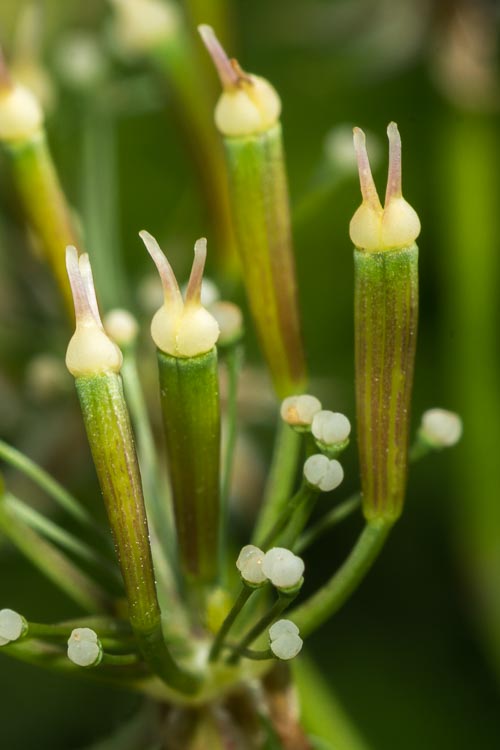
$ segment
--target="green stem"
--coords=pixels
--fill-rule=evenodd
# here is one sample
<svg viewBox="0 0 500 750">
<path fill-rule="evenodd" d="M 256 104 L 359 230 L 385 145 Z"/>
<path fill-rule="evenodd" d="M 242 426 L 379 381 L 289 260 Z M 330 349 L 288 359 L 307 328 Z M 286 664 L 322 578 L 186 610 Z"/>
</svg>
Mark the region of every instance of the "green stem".
<svg viewBox="0 0 500 750">
<path fill-rule="evenodd" d="M 72 495 L 43 469 L 26 456 L 8 444 L 0 440 L 0 458 L 5 461 L 28 477 L 50 496 L 57 504 L 83 526 L 94 531 L 98 530 L 101 535 L 102 531 L 90 515 Z"/>
<path fill-rule="evenodd" d="M 99 663 L 105 666 L 130 666 L 137 665 L 141 663 L 140 659 L 137 654 L 117 654 L 103 653 L 101 662 Z"/>
<path fill-rule="evenodd" d="M 435 450 L 431 445 L 417 435 L 417 436 L 409 451 L 409 462 L 415 462 L 426 456 Z"/>
<path fill-rule="evenodd" d="M 232 654 L 227 661 L 228 664 L 236 664 L 240 658 L 239 653 L 245 650 L 286 610 L 298 593 L 297 591 L 291 596 L 279 591 L 279 597 L 269 611 L 258 621 L 237 646 L 237 650 Z"/>
<path fill-rule="evenodd" d="M 72 553 L 82 561 L 88 563 L 97 569 L 115 585 L 121 585 L 122 581 L 117 568 L 90 546 L 34 509 L 9 493 L 4 496 L 3 501 L 16 517 L 33 529 L 57 544 L 68 552 Z"/>
<path fill-rule="evenodd" d="M 13 511 L 5 503 L 0 500 L 0 528 L 15 546 L 48 578 L 83 609 L 90 612 L 101 611 L 108 611 L 112 609 L 112 603 L 105 591 L 85 574 L 61 552 L 50 543 L 45 540 L 25 523 L 19 519 Z"/>
<path fill-rule="evenodd" d="M 253 537 L 253 543 L 260 546 L 285 510 L 287 502 L 291 495 L 296 475 L 301 445 L 301 435 L 295 431 L 286 423 L 280 420 L 277 433 L 272 461 L 261 509 Z"/>
<path fill-rule="evenodd" d="M 78 628 L 87 627 L 95 631 L 102 642 L 108 644 L 112 642 L 116 645 L 121 643 L 117 636 L 121 638 L 125 638 L 128 643 L 133 636 L 132 632 L 130 628 L 124 629 L 121 634 L 116 632 L 115 628 L 106 628 L 105 623 L 101 627 L 98 619 L 94 618 L 82 618 L 81 620 L 77 620 L 56 624 L 51 624 L 28 622 L 28 629 L 25 637 L 30 638 L 43 638 L 68 639 L 74 629 Z"/>
<path fill-rule="evenodd" d="M 290 617 L 300 630 L 302 637 L 306 637 L 319 627 L 339 609 L 360 584 L 372 566 L 381 550 L 392 527 L 392 522 L 378 519 L 371 522 L 367 522 L 353 549 L 342 566 L 319 591 L 290 613 Z"/>
<path fill-rule="evenodd" d="M 356 493 L 333 509 L 319 520 L 316 524 L 302 534 L 293 548 L 294 554 L 300 554 L 326 532 L 356 511 L 361 506 L 361 497 L 360 493 Z"/>
<path fill-rule="evenodd" d="M 213 643 L 209 656 L 209 660 L 213 662 L 218 658 L 224 645 L 225 639 L 239 614 L 250 597 L 256 589 L 251 588 L 245 585 L 244 584 L 233 606 L 221 626 Z"/>
<path fill-rule="evenodd" d="M 118 220 L 119 216 L 115 126 L 108 107 L 99 106 L 93 101 L 87 98 L 79 109 L 82 132 L 82 165 L 81 174 L 82 210 L 86 241 L 93 269 L 99 299 L 105 309 L 117 307 L 127 300 L 127 287 L 120 251 Z"/>
<path fill-rule="evenodd" d="M 172 568 L 175 563 L 175 537 L 172 518 L 170 510 L 171 500 L 168 484 L 161 475 L 156 455 L 155 442 L 137 367 L 137 353 L 135 347 L 126 347 L 123 351 L 124 356 L 121 372 L 126 396 L 137 441 L 139 462 L 143 484 L 147 515 L 153 541 L 151 545 L 155 570 L 162 589 L 169 593 L 173 598 L 177 598 Z"/>
<path fill-rule="evenodd" d="M 235 644 L 228 643 L 224 645 L 224 649 L 230 650 L 241 657 L 256 661 L 262 661 L 276 658 L 270 648 L 262 650 L 245 649 Z"/>
<path fill-rule="evenodd" d="M 228 374 L 228 385 L 226 431 L 226 447 L 223 462 L 223 472 L 221 496 L 221 548 L 223 548 L 227 537 L 229 502 L 235 449 L 237 434 L 237 390 L 239 377 L 243 362 L 243 348 L 237 344 L 228 349 L 225 355 L 225 362 Z M 222 549 L 222 557 L 225 558 L 225 549 Z"/>
<path fill-rule="evenodd" d="M 37 640 L 21 640 L 2 647 L 2 652 L 21 661 L 58 672 L 86 677 L 122 688 L 129 688 L 143 691 L 156 695 L 160 692 L 152 686 L 148 690 L 149 684 L 144 668 L 140 663 L 107 665 L 102 663 L 95 668 L 85 669 L 73 664 L 62 650 L 54 644 L 50 644 Z"/>
<path fill-rule="evenodd" d="M 274 544 L 285 528 L 287 540 L 291 537 L 293 542 L 296 539 L 307 519 L 301 512 L 302 508 L 308 507 L 311 501 L 315 502 L 319 493 L 315 491 L 304 481 L 297 493 L 286 503 L 286 507 L 266 536 L 260 545 L 264 551 L 268 549 Z M 280 542 L 280 546 L 288 546 L 288 542 Z M 299 522 L 297 526 L 297 515 L 300 515 Z"/>
</svg>

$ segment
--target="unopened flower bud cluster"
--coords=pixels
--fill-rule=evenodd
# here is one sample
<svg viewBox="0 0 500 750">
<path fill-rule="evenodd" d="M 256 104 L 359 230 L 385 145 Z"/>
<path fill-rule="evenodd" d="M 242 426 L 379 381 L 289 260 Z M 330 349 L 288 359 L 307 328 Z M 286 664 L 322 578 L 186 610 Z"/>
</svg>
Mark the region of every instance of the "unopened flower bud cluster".
<svg viewBox="0 0 500 750">
<path fill-rule="evenodd" d="M 463 429 L 462 421 L 459 415 L 453 412 L 438 408 L 434 408 L 426 411 L 423 415 L 419 432 L 422 439 L 431 446 L 436 449 L 454 446 L 461 438 Z"/>
<path fill-rule="evenodd" d="M 291 620 L 285 619 L 281 619 L 272 625 L 269 631 L 270 646 L 271 650 L 276 657 L 281 660 L 289 660 L 294 658 L 302 650 L 303 642 L 299 634 L 299 629 Z"/>
<path fill-rule="evenodd" d="M 16 641 L 26 633 L 27 629 L 27 624 L 25 620 L 20 614 L 13 610 L 6 608 L 1 610 L 0 611 L 0 646 L 4 646 Z"/>
<path fill-rule="evenodd" d="M 268 581 L 277 588 L 284 591 L 296 588 L 301 584 L 305 567 L 302 559 L 286 548 L 274 547 L 265 553 L 255 545 L 246 545 L 241 551 L 236 563 L 238 569 L 244 582 L 251 586 L 260 586 Z"/>
</svg>

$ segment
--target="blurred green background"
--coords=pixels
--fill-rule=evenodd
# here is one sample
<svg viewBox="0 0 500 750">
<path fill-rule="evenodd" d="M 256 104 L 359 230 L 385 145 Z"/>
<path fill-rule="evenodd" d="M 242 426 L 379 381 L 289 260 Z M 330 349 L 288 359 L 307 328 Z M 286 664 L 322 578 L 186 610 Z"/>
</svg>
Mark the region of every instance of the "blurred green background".
<svg viewBox="0 0 500 750">
<path fill-rule="evenodd" d="M 370 152 L 378 154 L 375 178 L 381 192 L 386 178 L 386 123 L 396 119 L 403 139 L 405 196 L 421 217 L 421 315 L 413 416 L 415 428 L 422 410 L 437 405 L 462 414 L 465 434 L 459 447 L 412 467 L 405 513 L 368 580 L 334 620 L 313 638 L 310 647 L 339 700 L 374 750 L 489 749 L 500 745 L 500 492 L 497 455 L 500 442 L 498 303 L 500 241 L 498 3 L 475 0 L 227 0 L 188 3 L 194 13 L 228 12 L 230 42 L 244 68 L 269 78 L 280 92 L 291 195 L 295 211 L 295 237 L 304 328 L 311 374 L 325 406 L 353 415 L 352 263 L 347 224 L 360 199 L 350 154 L 349 133 L 354 124 L 367 129 Z M 114 285 L 97 276 L 106 305 L 122 304 L 139 315 L 147 330 L 148 309 L 143 296 L 151 265 L 136 236 L 143 226 L 159 236 L 178 272 L 187 272 L 194 240 L 204 233 L 213 242 L 189 149 L 183 149 L 168 83 L 142 59 L 127 61 L 114 56 L 109 31 L 110 10 L 104 0 L 45 1 L 40 54 L 55 92 L 47 120 L 50 143 L 67 193 L 82 219 L 89 247 L 111 247 L 125 270 L 113 259 Z M 0 161 L 0 431 L 3 438 L 29 453 L 101 511 L 70 383 L 64 380 L 41 395 L 31 383 L 34 356 L 49 352 L 61 358 L 67 337 L 48 274 L 35 258 L 26 238 L 4 160 Z M 0 656 L 0 746 L 12 750 L 82 748 L 132 714 L 140 699 L 38 671 Z M 17 609 L 36 621 L 66 618 L 77 612 L 6 544 L 0 547 L 0 605 Z M 315 547 L 308 559 L 309 580 L 323 581 L 348 550 L 357 526 L 351 521 Z M 0 39 L 8 60 L 14 52 L 22 0 L 1 0 Z M 98 72 L 74 78 L 83 40 Z M 346 493 L 357 486 L 355 449 L 346 456 Z M 39 504 L 42 499 L 14 476 L 15 491 Z M 241 291 L 222 278 L 222 289 L 241 302 Z M 268 442 L 270 426 L 260 424 L 252 433 Z M 248 359 L 259 362 L 251 335 Z M 211 274 L 219 277 L 212 255 Z"/>
</svg>

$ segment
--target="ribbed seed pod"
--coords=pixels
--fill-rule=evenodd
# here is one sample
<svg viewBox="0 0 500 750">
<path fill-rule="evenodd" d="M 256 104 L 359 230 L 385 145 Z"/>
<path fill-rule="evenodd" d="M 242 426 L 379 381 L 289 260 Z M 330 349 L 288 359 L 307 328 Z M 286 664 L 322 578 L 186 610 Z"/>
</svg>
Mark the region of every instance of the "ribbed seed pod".
<svg viewBox="0 0 500 750">
<path fill-rule="evenodd" d="M 14 180 L 28 224 L 35 234 L 43 255 L 51 268 L 69 315 L 73 318 L 73 303 L 65 266 L 65 247 L 76 243 L 76 235 L 71 216 L 46 140 L 43 124 L 43 113 L 34 95 L 25 88 L 2 79 L 0 83 L 0 140 L 9 158 Z"/>
<path fill-rule="evenodd" d="M 182 570 L 189 585 L 194 587 L 215 582 L 218 572 L 220 509 L 220 414 L 216 343 L 219 333 L 217 322 L 201 305 L 201 284 L 206 255 L 206 240 L 198 240 L 195 246 L 195 258 L 184 302 L 171 267 L 153 237 L 146 232 L 140 234 L 159 271 L 164 289 L 165 301 L 153 318 L 151 329 L 153 339 L 158 347 L 158 355 L 161 406 L 173 494 L 174 511 Z"/>
<path fill-rule="evenodd" d="M 196 687 L 196 680 L 176 664 L 163 639 L 161 613 L 158 601 L 142 485 L 132 431 L 119 371 L 122 363 L 122 353 L 104 332 L 97 306 L 88 256 L 77 256 L 76 248 L 67 248 L 67 266 L 75 303 L 76 331 L 69 344 L 66 359 L 67 368 L 74 376 L 89 443 L 115 544 L 128 602 L 128 616 L 143 655 L 152 668 L 166 683 L 183 692 L 192 692 Z"/>
<path fill-rule="evenodd" d="M 350 223 L 351 237 L 356 246 L 354 253 L 355 275 L 355 359 L 357 424 L 364 514 L 367 519 L 396 520 L 402 511 L 406 484 L 410 411 L 416 343 L 418 308 L 418 250 L 414 242 L 419 233 L 420 225 L 416 213 L 401 196 L 401 144 L 396 125 L 392 122 L 388 129 L 390 144 L 389 176 L 385 204 L 382 209 L 372 178 L 362 131 L 355 130 L 355 145 L 358 158 L 363 202 Z"/>
<path fill-rule="evenodd" d="M 215 122 L 223 137 L 228 167 L 231 202 L 238 249 L 244 272 L 244 281 L 252 315 L 263 353 L 269 368 L 277 394 L 281 398 L 304 390 L 307 378 L 300 325 L 295 267 L 292 243 L 288 192 L 280 120 L 281 103 L 276 92 L 265 79 L 244 73 L 235 60 L 229 60 L 210 27 L 200 26 L 200 32 L 217 68 L 224 89 L 215 111 Z"/>
</svg>

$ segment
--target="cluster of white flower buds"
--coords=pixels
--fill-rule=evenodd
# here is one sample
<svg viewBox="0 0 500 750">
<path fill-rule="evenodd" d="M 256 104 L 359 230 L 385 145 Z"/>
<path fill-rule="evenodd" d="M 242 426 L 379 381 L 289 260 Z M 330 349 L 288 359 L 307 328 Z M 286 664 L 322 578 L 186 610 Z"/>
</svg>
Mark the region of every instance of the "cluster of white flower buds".
<svg viewBox="0 0 500 750">
<path fill-rule="evenodd" d="M 461 439 L 463 428 L 462 421 L 459 415 L 453 412 L 438 408 L 434 408 L 426 411 L 422 416 L 421 424 L 419 430 L 419 437 L 427 444 L 433 448 L 438 449 L 453 446 Z"/>
<path fill-rule="evenodd" d="M 314 454 L 305 461 L 303 472 L 304 478 L 308 485 L 314 489 L 321 492 L 329 492 L 335 489 L 342 483 L 344 476 L 344 472 L 340 463 L 335 459 L 330 459 L 326 456 L 322 454 Z"/>
<path fill-rule="evenodd" d="M 26 620 L 21 615 L 15 611 L 7 608 L 0 610 L 0 646 L 4 646 L 19 639 L 26 634 L 28 627 Z"/>
<path fill-rule="evenodd" d="M 95 631 L 89 628 L 77 628 L 73 630 L 68 641 L 68 645 L 67 654 L 70 661 L 74 664 L 83 668 L 96 666 L 101 662 L 103 654 L 102 646 Z"/>
<path fill-rule="evenodd" d="M 269 630 L 270 648 L 274 655 L 281 660 L 289 660 L 298 655 L 302 648 L 303 642 L 299 634 L 299 628 L 291 621 L 287 619 L 281 619 L 273 624 Z"/>
<path fill-rule="evenodd" d="M 321 411 L 321 402 L 314 396 L 307 394 L 286 397 L 282 402 L 280 411 L 281 417 L 286 423 L 300 431 L 308 431 L 311 427 L 314 418 L 317 413 Z"/>
<path fill-rule="evenodd" d="M 268 581 L 281 591 L 289 591 L 297 588 L 303 583 L 304 561 L 286 548 L 274 547 L 265 553 L 259 548 L 254 545 L 246 545 L 242 549 L 236 563 L 238 569 L 244 582 L 248 585 L 254 587 L 259 587 Z"/>
</svg>

